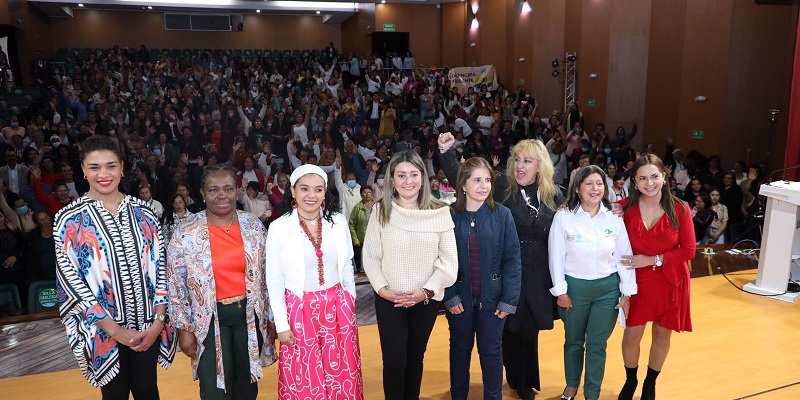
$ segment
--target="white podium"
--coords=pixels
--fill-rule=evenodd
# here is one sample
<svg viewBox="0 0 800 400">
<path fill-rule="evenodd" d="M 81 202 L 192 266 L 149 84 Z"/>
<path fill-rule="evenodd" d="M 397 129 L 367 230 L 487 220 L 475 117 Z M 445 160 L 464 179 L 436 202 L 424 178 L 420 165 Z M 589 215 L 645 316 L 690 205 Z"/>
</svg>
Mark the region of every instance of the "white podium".
<svg viewBox="0 0 800 400">
<path fill-rule="evenodd" d="M 759 194 L 767 197 L 766 213 L 758 266 L 757 279 L 744 285 L 744 290 L 757 294 L 773 296 L 777 299 L 789 302 L 794 302 L 800 297 L 800 293 L 786 293 L 793 257 L 797 258 L 800 254 L 793 254 L 794 243 L 797 235 L 798 222 L 800 218 L 800 182 L 779 181 L 761 185 Z"/>
</svg>

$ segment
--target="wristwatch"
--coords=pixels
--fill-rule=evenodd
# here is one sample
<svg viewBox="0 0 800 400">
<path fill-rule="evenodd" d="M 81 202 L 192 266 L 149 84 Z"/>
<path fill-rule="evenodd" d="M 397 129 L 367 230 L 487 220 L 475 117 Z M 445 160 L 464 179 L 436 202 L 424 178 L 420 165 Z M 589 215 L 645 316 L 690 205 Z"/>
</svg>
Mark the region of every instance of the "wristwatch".
<svg viewBox="0 0 800 400">
<path fill-rule="evenodd" d="M 661 267 L 662 265 L 662 260 L 660 256 L 661 255 L 655 255 L 655 264 L 653 264 L 657 267 Z"/>
<path fill-rule="evenodd" d="M 169 318 L 168 314 L 164 313 L 166 314 L 155 314 L 152 321 L 154 322 L 157 320 L 161 322 L 165 325 L 169 323 Z"/>
</svg>

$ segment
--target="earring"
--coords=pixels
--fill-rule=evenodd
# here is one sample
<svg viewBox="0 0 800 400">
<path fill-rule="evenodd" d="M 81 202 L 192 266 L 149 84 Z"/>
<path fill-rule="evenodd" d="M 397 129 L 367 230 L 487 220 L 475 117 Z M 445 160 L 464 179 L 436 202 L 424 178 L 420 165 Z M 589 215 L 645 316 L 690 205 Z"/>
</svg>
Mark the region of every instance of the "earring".
<svg viewBox="0 0 800 400">
<path fill-rule="evenodd" d="M 83 176 L 84 180 L 88 180 L 85 174 Z"/>
<path fill-rule="evenodd" d="M 462 191 L 465 195 L 466 193 L 465 189 L 462 189 Z"/>
<path fill-rule="evenodd" d="M 294 198 L 291 202 L 291 207 L 294 209 L 298 208 L 297 207 L 297 203 L 295 199 Z"/>
</svg>

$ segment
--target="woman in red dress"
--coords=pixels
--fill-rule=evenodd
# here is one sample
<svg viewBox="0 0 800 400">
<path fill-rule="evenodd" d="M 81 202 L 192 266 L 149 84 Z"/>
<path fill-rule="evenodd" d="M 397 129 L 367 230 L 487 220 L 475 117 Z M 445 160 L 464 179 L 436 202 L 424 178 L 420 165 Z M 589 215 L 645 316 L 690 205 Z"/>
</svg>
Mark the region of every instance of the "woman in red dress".
<svg viewBox="0 0 800 400">
<path fill-rule="evenodd" d="M 627 378 L 619 396 L 620 400 L 632 398 L 638 384 L 637 373 L 641 342 L 647 322 L 652 322 L 652 338 L 647 375 L 643 384 L 641 400 L 655 400 L 655 382 L 668 354 L 672 332 L 692 331 L 690 312 L 690 277 L 687 261 L 694 257 L 696 245 L 691 213 L 688 205 L 672 194 L 666 179 L 666 172 L 662 160 L 654 155 L 646 155 L 639 158 L 632 167 L 630 197 L 620 202 L 625 210 L 624 217 L 634 256 L 625 256 L 623 261 L 636 271 L 636 279 L 639 286 L 638 294 L 631 298 L 629 314 L 626 319 L 626 327 L 623 338 L 622 348 Z"/>
</svg>

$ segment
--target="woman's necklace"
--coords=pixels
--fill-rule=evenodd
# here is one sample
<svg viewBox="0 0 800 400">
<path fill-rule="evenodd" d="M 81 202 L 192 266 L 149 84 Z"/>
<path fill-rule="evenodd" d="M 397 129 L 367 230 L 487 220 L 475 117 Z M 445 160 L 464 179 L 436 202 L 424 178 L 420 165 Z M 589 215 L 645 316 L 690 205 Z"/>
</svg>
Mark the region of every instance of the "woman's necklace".
<svg viewBox="0 0 800 400">
<path fill-rule="evenodd" d="M 228 226 L 224 231 L 227 234 L 229 234 L 231 226 L 234 221 L 236 217 L 236 213 L 234 213 Z"/>
<path fill-rule="evenodd" d="M 316 241 L 312 236 L 310 231 L 305 223 L 308 219 L 301 217 L 300 224 L 305 234 L 311 243 L 315 250 L 315 254 L 317 258 L 318 272 L 318 281 L 320 286 L 324 286 L 324 276 L 323 253 L 321 249 L 322 241 L 322 230 L 321 217 L 319 213 L 312 224 L 317 226 L 317 236 Z"/>
<path fill-rule="evenodd" d="M 646 211 L 644 207 L 640 207 L 643 216 L 648 225 L 659 215 L 660 208 L 658 206 L 653 210 L 647 210 Z"/>
<path fill-rule="evenodd" d="M 303 220 L 308 221 L 311 225 L 316 226 L 320 218 L 320 214 L 318 211 L 318 215 L 312 218 L 306 218 L 299 213 L 299 210 L 298 212 L 298 216 Z"/>
</svg>

